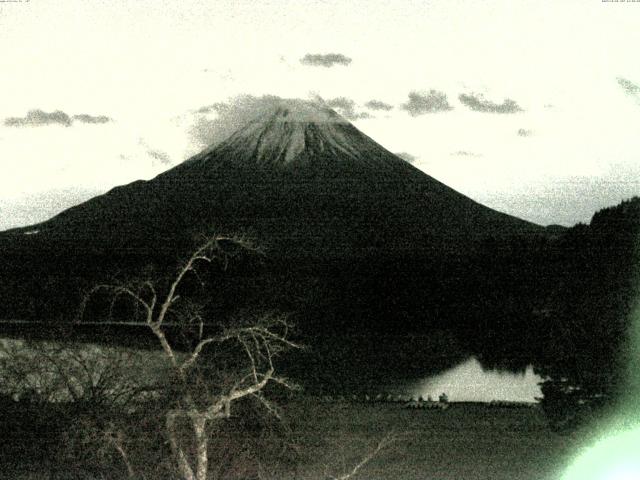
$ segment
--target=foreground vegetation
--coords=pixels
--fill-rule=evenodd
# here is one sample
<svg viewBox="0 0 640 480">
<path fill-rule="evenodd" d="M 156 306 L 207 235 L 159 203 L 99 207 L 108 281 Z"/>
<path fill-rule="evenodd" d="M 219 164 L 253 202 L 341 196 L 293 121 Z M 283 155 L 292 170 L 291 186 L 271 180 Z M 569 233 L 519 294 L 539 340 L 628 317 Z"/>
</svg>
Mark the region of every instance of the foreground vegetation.
<svg viewBox="0 0 640 480">
<path fill-rule="evenodd" d="M 216 431 L 215 453 L 221 462 L 215 465 L 209 478 L 294 480 L 339 478 L 371 453 L 388 432 L 392 432 L 395 440 L 375 454 L 353 478 L 376 480 L 398 479 L 407 480 L 543 480 L 557 478 L 584 439 L 582 434 L 561 435 L 551 430 L 540 408 L 494 408 L 480 404 L 454 404 L 446 411 L 404 409 L 396 404 L 322 403 L 318 398 L 297 394 L 282 404 L 284 414 L 278 432 L 264 424 L 260 434 L 237 416 Z M 74 429 L 73 422 L 61 422 L 60 411 L 50 410 L 48 417 L 40 405 L 37 415 L 20 414 L 3 416 L 2 432 L 13 432 L 4 438 L 1 468 L 6 478 L 53 479 L 126 478 L 126 469 L 113 448 L 85 441 L 74 446 L 84 453 L 70 459 Z M 132 458 L 137 467 L 146 463 L 146 478 L 176 478 L 169 476 L 160 476 L 159 453 L 149 449 L 143 458 Z M 138 445 L 154 441 L 149 435 L 152 424 L 136 423 Z M 39 430 L 29 432 L 25 423 L 39 417 Z M 263 452 L 250 451 L 263 441 Z M 226 450 L 221 448 L 220 438 L 226 442 Z M 227 455 L 233 450 L 234 460 Z"/>
<path fill-rule="evenodd" d="M 298 470 L 280 478 L 319 479 L 328 466 L 347 465 L 372 446 L 382 432 L 395 431 L 399 440 L 370 462 L 365 473 L 359 478 L 373 480 L 395 479 L 410 480 L 419 479 L 448 480 L 502 480 L 542 480 L 556 478 L 581 438 L 581 434 L 562 435 L 552 432 L 540 408 L 493 408 L 485 404 L 455 403 L 446 411 L 432 410 L 411 410 L 388 404 L 361 405 L 352 403 L 324 404 L 297 401 L 289 407 L 289 412 L 294 420 L 292 427 L 306 455 Z"/>
</svg>

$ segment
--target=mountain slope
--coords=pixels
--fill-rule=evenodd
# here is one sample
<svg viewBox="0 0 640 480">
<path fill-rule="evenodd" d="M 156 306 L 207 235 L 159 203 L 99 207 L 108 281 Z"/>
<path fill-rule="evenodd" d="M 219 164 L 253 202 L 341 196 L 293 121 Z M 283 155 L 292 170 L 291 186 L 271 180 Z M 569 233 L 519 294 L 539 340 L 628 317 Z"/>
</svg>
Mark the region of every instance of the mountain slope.
<svg viewBox="0 0 640 480">
<path fill-rule="evenodd" d="M 455 251 L 480 238 L 507 234 L 541 232 L 543 228 L 484 207 L 420 171 L 385 149 L 330 109 L 310 102 L 283 101 L 280 105 L 258 117 L 223 141 L 149 181 L 139 181 L 120 187 L 68 210 L 41 224 L 7 232 L 2 236 L 34 245 L 71 244 L 80 249 L 89 248 L 120 250 L 171 249 L 188 235 L 210 231 L 247 232 L 272 251 L 305 256 L 339 256 L 366 255 L 374 251 Z"/>
</svg>

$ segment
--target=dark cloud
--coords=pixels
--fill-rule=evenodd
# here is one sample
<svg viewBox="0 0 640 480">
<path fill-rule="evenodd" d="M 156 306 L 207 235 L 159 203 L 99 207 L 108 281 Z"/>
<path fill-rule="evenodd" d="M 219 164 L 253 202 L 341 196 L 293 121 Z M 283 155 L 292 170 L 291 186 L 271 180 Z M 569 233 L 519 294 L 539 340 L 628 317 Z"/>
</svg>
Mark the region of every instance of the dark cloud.
<svg viewBox="0 0 640 480">
<path fill-rule="evenodd" d="M 341 65 L 348 66 L 352 61 L 352 59 L 342 54 L 338 53 L 329 53 L 327 54 L 307 54 L 299 61 L 304 65 L 315 66 L 319 66 L 328 68 L 332 67 L 336 65 Z"/>
<path fill-rule="evenodd" d="M 10 117 L 5 119 L 4 125 L 14 127 L 36 126 L 57 125 L 62 125 L 68 127 L 75 121 L 83 123 L 94 124 L 100 124 L 112 121 L 111 117 L 103 116 L 94 116 L 87 114 L 79 114 L 71 116 L 64 112 L 59 110 L 51 112 L 46 112 L 39 109 L 29 111 L 25 117 Z"/>
<path fill-rule="evenodd" d="M 355 105 L 354 101 L 345 97 L 337 97 L 332 99 L 324 100 L 324 102 L 328 107 L 344 110 L 354 109 Z"/>
<path fill-rule="evenodd" d="M 168 165 L 172 163 L 172 159 L 168 154 L 161 150 L 154 148 L 147 143 L 143 138 L 139 138 L 138 143 L 144 148 L 146 152 L 153 160 L 153 164 L 156 165 L 157 164 Z M 120 158 L 124 160 L 129 160 L 129 157 L 121 154 Z"/>
<path fill-rule="evenodd" d="M 47 112 L 38 109 L 34 110 L 30 110 L 25 117 L 12 117 L 6 118 L 4 122 L 5 126 L 17 127 L 30 126 L 58 125 L 71 126 L 73 120 L 65 112 L 58 110 L 51 112 Z"/>
<path fill-rule="evenodd" d="M 94 116 L 87 114 L 79 114 L 72 117 L 73 121 L 78 121 L 82 123 L 95 124 L 101 124 L 110 122 L 112 119 L 106 116 Z"/>
<path fill-rule="evenodd" d="M 365 112 L 356 112 L 356 105 L 354 101 L 345 97 L 338 97 L 332 99 L 326 100 L 318 99 L 321 101 L 327 106 L 335 110 L 344 117 L 349 120 L 355 120 L 362 119 L 371 118 L 371 115 Z"/>
<path fill-rule="evenodd" d="M 406 152 L 398 152 L 394 154 L 409 163 L 414 163 L 417 159 L 418 157 Z"/>
<path fill-rule="evenodd" d="M 384 102 L 377 100 L 374 99 L 369 101 L 365 103 L 365 107 L 366 107 L 372 110 L 381 111 L 379 110 L 385 111 L 389 111 L 393 109 L 393 106 Z"/>
<path fill-rule="evenodd" d="M 506 99 L 500 104 L 495 103 L 485 99 L 481 94 L 460 94 L 458 98 L 461 102 L 472 110 L 482 112 L 508 114 L 524 111 L 514 100 Z"/>
<path fill-rule="evenodd" d="M 627 94 L 634 96 L 640 95 L 640 86 L 622 77 L 618 77 L 617 80 L 618 84 L 624 89 Z"/>
<path fill-rule="evenodd" d="M 453 156 L 461 156 L 476 157 L 480 157 L 483 155 L 467 151 L 460 150 L 452 153 L 450 154 Z"/>
<path fill-rule="evenodd" d="M 172 163 L 170 158 L 169 155 L 162 151 L 153 149 L 148 149 L 147 154 L 159 162 L 159 163 L 164 165 L 168 165 Z"/>
<path fill-rule="evenodd" d="M 520 128 L 517 132 L 518 135 L 522 137 L 527 137 L 532 135 L 532 130 L 524 129 L 525 128 Z"/>
<path fill-rule="evenodd" d="M 448 111 L 452 110 L 451 106 L 448 102 L 446 94 L 442 92 L 431 89 L 428 93 L 412 92 L 408 94 L 409 99 L 407 103 L 401 105 L 401 108 L 407 111 L 412 116 L 417 116 L 429 113 Z"/>
</svg>

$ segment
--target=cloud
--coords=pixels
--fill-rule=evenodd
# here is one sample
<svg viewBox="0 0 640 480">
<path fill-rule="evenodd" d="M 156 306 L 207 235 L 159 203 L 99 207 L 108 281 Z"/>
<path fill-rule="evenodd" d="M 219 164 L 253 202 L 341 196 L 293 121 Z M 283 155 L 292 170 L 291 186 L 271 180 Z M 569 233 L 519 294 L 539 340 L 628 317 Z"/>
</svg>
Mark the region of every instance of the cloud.
<svg viewBox="0 0 640 480">
<path fill-rule="evenodd" d="M 381 111 L 389 111 L 393 109 L 393 106 L 384 102 L 377 100 L 374 99 L 369 101 L 364 104 L 365 107 L 371 110 Z"/>
<path fill-rule="evenodd" d="M 314 66 L 319 66 L 323 67 L 328 68 L 338 65 L 348 66 L 352 61 L 352 59 L 342 54 L 338 53 L 330 53 L 326 54 L 306 54 L 300 61 L 303 65 Z"/>
<path fill-rule="evenodd" d="M 627 94 L 634 96 L 640 96 L 640 86 L 634 83 L 627 79 L 618 76 L 617 80 L 618 84 L 624 89 Z"/>
<path fill-rule="evenodd" d="M 417 159 L 418 157 L 406 152 L 398 152 L 394 154 L 409 163 L 414 163 Z"/>
<path fill-rule="evenodd" d="M 21 117 L 9 117 L 4 120 L 4 125 L 11 127 L 26 127 L 54 125 L 62 125 L 68 127 L 75 121 L 83 123 L 94 124 L 100 124 L 112 121 L 111 117 L 103 116 L 94 116 L 87 114 L 79 114 L 71 116 L 64 112 L 59 110 L 48 112 L 38 109 L 28 111 L 27 116 Z"/>
<path fill-rule="evenodd" d="M 482 112 L 509 114 L 524 111 L 514 100 L 506 99 L 500 104 L 495 103 L 485 99 L 481 94 L 460 94 L 459 97 L 460 102 L 468 107 L 472 110 Z"/>
<path fill-rule="evenodd" d="M 201 108 L 196 112 L 203 113 L 216 112 L 217 116 L 213 119 L 200 115 L 196 117 L 194 125 L 190 129 L 191 136 L 199 143 L 204 146 L 215 145 L 226 139 L 237 130 L 263 113 L 271 110 L 282 101 L 281 97 L 271 95 L 255 96 L 246 94 L 235 97 L 225 102 L 218 102 Z"/>
<path fill-rule="evenodd" d="M 356 112 L 355 107 L 356 105 L 354 101 L 345 97 L 339 97 L 327 100 L 322 100 L 320 97 L 318 100 L 323 102 L 327 106 L 338 111 L 342 116 L 349 120 L 354 120 L 370 118 L 372 117 L 369 113 L 365 112 Z"/>
<path fill-rule="evenodd" d="M 461 150 L 451 153 L 452 156 L 465 156 L 478 158 L 482 156 L 482 155 L 477 153 Z"/>
<path fill-rule="evenodd" d="M 154 148 L 147 143 L 143 138 L 139 138 L 138 143 L 144 150 L 153 160 L 153 164 L 155 165 L 159 164 L 164 165 L 168 165 L 172 164 L 172 160 L 170 156 L 165 152 L 160 149 Z M 128 155 L 120 154 L 120 159 L 128 161 L 130 159 Z"/>
<path fill-rule="evenodd" d="M 278 96 L 272 95 L 255 96 L 248 94 L 232 97 L 229 101 L 213 103 L 195 110 L 196 113 L 205 113 L 216 112 L 215 118 L 210 118 L 205 115 L 196 115 L 194 124 L 190 130 L 191 137 L 203 146 L 215 145 L 226 139 L 234 132 L 262 114 L 269 112 L 281 104 L 293 100 L 310 101 L 302 99 L 284 99 Z M 338 97 L 326 100 L 315 94 L 311 100 L 325 105 L 336 110 L 340 115 L 349 120 L 372 118 L 368 112 L 358 112 L 354 101 L 345 97 Z"/>
<path fill-rule="evenodd" d="M 401 108 L 407 111 L 412 116 L 417 116 L 430 113 L 449 111 L 453 108 L 448 102 L 446 94 L 432 89 L 427 93 L 422 93 L 414 91 L 410 92 L 408 96 L 409 98 L 408 102 L 401 105 Z"/>
<path fill-rule="evenodd" d="M 196 113 L 208 113 L 215 112 L 219 113 L 223 111 L 227 110 L 231 107 L 229 105 L 221 102 L 218 102 L 213 104 L 205 106 L 202 107 L 197 110 L 196 109 Z"/>
<path fill-rule="evenodd" d="M 158 160 L 159 163 L 164 165 L 168 165 L 172 163 L 171 159 L 168 154 L 160 150 L 148 149 L 147 154 L 153 158 L 153 159 Z"/>
<path fill-rule="evenodd" d="M 58 110 L 51 112 L 45 112 L 36 108 L 35 110 L 30 110 L 25 117 L 10 117 L 5 119 L 4 124 L 6 126 L 14 127 L 33 126 L 56 125 L 71 126 L 73 120 L 65 112 Z"/>
<path fill-rule="evenodd" d="M 77 114 L 72 117 L 73 121 L 78 121 L 82 123 L 94 124 L 98 124 L 107 123 L 113 120 L 109 117 L 105 116 L 94 116 L 87 114 Z"/>
<path fill-rule="evenodd" d="M 532 135 L 533 134 L 532 130 L 524 129 L 525 128 L 520 128 L 517 132 L 518 135 L 522 137 L 527 137 Z"/>
</svg>

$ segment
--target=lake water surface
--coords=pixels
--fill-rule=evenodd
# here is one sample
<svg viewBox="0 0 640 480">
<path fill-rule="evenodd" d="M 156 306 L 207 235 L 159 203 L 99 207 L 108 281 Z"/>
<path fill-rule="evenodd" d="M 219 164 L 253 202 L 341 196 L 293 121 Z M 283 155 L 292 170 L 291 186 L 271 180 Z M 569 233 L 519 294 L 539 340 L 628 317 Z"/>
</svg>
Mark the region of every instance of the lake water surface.
<svg viewBox="0 0 640 480">
<path fill-rule="evenodd" d="M 415 398 L 422 396 L 425 400 L 430 396 L 436 401 L 441 393 L 446 393 L 450 401 L 466 401 L 489 402 L 493 400 L 504 401 L 533 402 L 542 395 L 539 384 L 543 380 L 540 376 L 534 373 L 532 366 L 527 367 L 523 373 L 516 373 L 493 370 L 485 370 L 474 356 L 458 365 L 437 375 L 416 382 L 407 386 L 407 394 Z"/>
<path fill-rule="evenodd" d="M 542 396 L 539 384 L 543 379 L 533 372 L 533 367 L 529 366 L 521 373 L 483 369 L 479 361 L 474 356 L 439 374 L 430 376 L 424 379 L 405 383 L 399 388 L 390 389 L 416 399 L 421 396 L 426 400 L 429 396 L 436 401 L 441 393 L 446 393 L 450 401 L 464 401 L 489 402 L 493 400 L 504 401 L 533 402 Z M 111 358 L 127 355 L 124 362 L 130 362 L 132 367 L 127 369 L 126 376 L 148 381 L 159 376 L 165 361 L 160 351 L 139 351 L 123 348 L 86 344 L 79 349 L 83 352 L 81 356 L 91 363 L 109 362 Z M 38 358 L 38 351 L 47 345 L 53 346 L 57 342 L 37 342 L 33 344 L 26 343 L 20 339 L 0 338 L 0 359 L 6 356 L 8 351 L 18 351 Z"/>
</svg>

